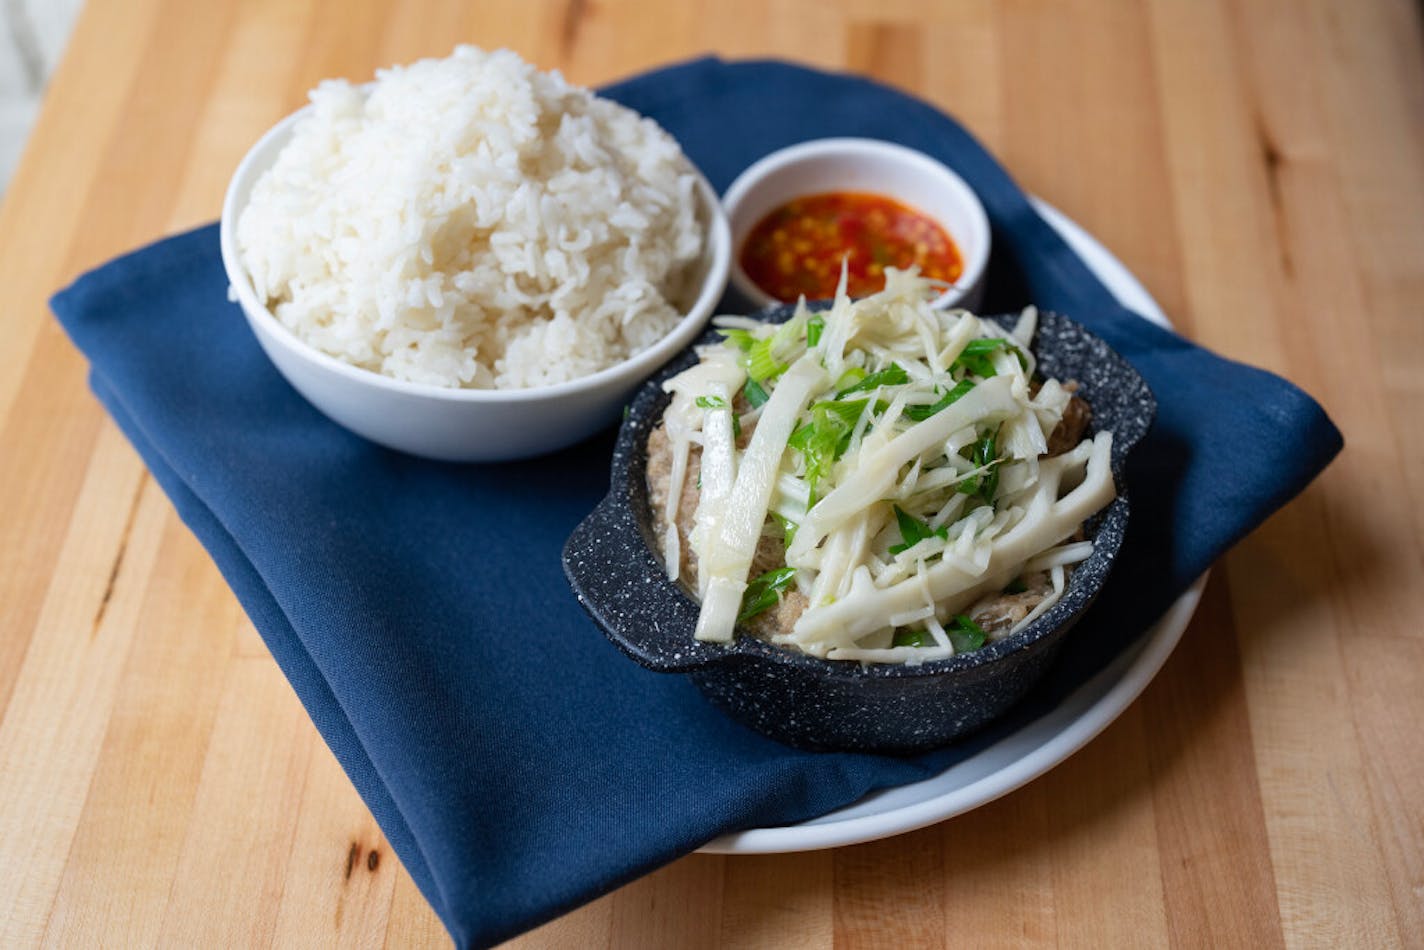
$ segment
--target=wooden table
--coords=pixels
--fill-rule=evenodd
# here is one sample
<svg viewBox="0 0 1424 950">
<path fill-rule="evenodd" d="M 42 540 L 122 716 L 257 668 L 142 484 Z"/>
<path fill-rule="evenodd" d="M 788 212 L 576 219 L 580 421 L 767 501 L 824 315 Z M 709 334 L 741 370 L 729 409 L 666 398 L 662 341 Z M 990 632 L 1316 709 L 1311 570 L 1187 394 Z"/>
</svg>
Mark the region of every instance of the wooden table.
<svg viewBox="0 0 1424 950">
<path fill-rule="evenodd" d="M 249 144 L 323 76 L 368 77 L 375 66 L 448 52 L 456 41 L 506 46 L 589 85 L 693 54 L 776 55 L 865 72 L 919 92 L 965 120 L 1027 185 L 1091 229 L 1140 276 L 1188 335 L 1220 351 L 1285 374 L 1319 397 L 1345 432 L 1349 449 L 1312 488 L 1223 559 L 1183 643 L 1145 695 L 1105 734 L 1052 773 L 988 807 L 914 834 L 834 851 L 767 857 L 689 856 L 521 939 L 525 946 L 1045 945 L 1416 946 L 1424 931 L 1424 419 L 1424 71 L 1418 8 L 1407 0 L 1356 3 L 1223 0 L 960 2 L 897 0 L 661 3 L 602 0 L 396 3 L 392 0 L 93 0 L 83 16 L 0 217 L 0 427 L 0 946 L 440 944 L 448 942 L 213 566 L 85 386 L 85 366 L 45 308 L 49 292 L 126 248 L 216 217 L 227 176 Z"/>
</svg>

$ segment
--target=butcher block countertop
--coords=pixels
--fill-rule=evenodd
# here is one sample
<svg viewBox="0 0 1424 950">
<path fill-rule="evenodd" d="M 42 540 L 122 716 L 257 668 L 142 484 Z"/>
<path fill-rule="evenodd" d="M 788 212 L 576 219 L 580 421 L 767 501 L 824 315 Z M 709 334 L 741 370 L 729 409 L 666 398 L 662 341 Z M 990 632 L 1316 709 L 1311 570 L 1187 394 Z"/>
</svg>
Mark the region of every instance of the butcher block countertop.
<svg viewBox="0 0 1424 950">
<path fill-rule="evenodd" d="M 249 145 L 323 77 L 369 78 L 375 67 L 448 52 L 458 42 L 505 47 L 589 85 L 699 54 L 778 56 L 867 74 L 925 96 L 969 126 L 1028 188 L 1085 226 L 1128 265 L 1188 336 L 1226 355 L 1282 373 L 1321 400 L 1348 443 L 1320 480 L 1226 556 L 1211 575 L 1199 612 L 1160 675 L 1116 723 L 1061 766 L 994 803 L 920 831 L 854 847 L 779 856 L 690 856 L 514 941 L 525 947 L 874 946 L 1417 946 L 1424 928 L 1424 35 L 1411 0 L 1146 0 L 657 2 L 653 0 L 434 0 L 92 0 L 80 19 L 0 218 L 0 946 L 446 946 L 449 942 L 212 563 L 86 386 L 84 362 L 46 309 L 47 296 L 83 271 L 135 246 L 216 218 L 227 179 Z"/>
</svg>

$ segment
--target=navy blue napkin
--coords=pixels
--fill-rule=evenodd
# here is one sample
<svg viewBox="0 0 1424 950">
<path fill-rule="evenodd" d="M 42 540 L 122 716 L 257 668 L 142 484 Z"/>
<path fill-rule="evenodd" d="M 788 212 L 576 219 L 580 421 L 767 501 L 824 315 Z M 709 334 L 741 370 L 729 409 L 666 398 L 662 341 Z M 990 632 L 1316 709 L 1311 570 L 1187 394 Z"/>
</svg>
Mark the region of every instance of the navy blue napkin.
<svg viewBox="0 0 1424 950">
<path fill-rule="evenodd" d="M 711 708 L 683 677 L 648 673 L 620 655 L 589 622 L 566 587 L 558 560 L 563 540 L 606 490 L 611 434 L 538 461 L 482 467 L 430 463 L 377 448 L 328 422 L 288 387 L 261 353 L 227 290 L 213 225 L 166 240 L 92 271 L 53 299 L 53 309 L 92 365 L 91 385 L 218 565 L 405 865 L 459 945 L 482 945 L 510 937 L 734 829 L 797 822 L 858 799 L 872 789 L 926 778 L 1046 711 L 1121 651 L 1222 552 L 1303 488 L 1341 448 L 1341 436 L 1310 397 L 1276 376 L 1221 359 L 1123 310 L 1031 206 L 998 164 L 956 123 L 923 102 L 865 80 L 771 62 L 729 63 L 705 59 L 647 74 L 604 91 L 667 127 L 718 189 L 765 152 L 808 138 L 853 134 L 897 141 L 944 159 L 975 187 L 990 212 L 997 258 L 990 280 L 990 307 L 1009 310 L 1030 301 L 1068 313 L 1104 336 L 1139 368 L 1161 403 L 1157 423 L 1132 465 L 1133 519 L 1116 573 L 1047 681 L 1004 722 L 954 748 L 912 759 L 797 752 L 750 733 Z"/>
</svg>

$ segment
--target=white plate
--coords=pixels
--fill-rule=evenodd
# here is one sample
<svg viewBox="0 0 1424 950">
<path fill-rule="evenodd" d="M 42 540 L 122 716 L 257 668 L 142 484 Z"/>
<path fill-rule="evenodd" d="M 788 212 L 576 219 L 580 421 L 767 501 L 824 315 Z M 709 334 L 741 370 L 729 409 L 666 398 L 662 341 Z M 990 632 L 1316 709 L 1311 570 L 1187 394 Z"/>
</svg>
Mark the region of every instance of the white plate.
<svg viewBox="0 0 1424 950">
<path fill-rule="evenodd" d="M 999 798 L 1048 771 L 1089 742 L 1119 716 L 1147 686 L 1176 645 L 1198 605 L 1205 582 L 1205 574 L 1169 607 L 1140 641 L 1047 714 L 991 746 L 931 778 L 913 784 L 877 791 L 846 807 L 793 826 L 758 828 L 719 837 L 699 850 L 710 853 L 739 854 L 789 852 L 845 846 L 911 831 L 968 811 Z M 1124 305 L 1160 325 L 1171 326 L 1163 311 L 1133 275 L 1102 245 L 1068 217 L 1036 198 L 1035 207 Z"/>
</svg>

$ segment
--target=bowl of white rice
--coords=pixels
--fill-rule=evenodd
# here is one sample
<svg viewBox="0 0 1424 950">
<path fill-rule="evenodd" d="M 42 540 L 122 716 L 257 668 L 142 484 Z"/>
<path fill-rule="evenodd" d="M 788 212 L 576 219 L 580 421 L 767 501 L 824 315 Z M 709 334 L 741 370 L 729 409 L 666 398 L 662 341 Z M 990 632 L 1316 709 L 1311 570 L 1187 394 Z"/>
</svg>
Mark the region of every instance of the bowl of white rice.
<svg viewBox="0 0 1424 950">
<path fill-rule="evenodd" d="M 331 419 L 373 442 L 412 454 L 449 461 L 505 460 L 542 454 L 575 443 L 614 419 L 635 387 L 696 338 L 725 289 L 730 265 L 730 232 L 714 191 L 667 133 L 650 120 L 527 64 L 512 52 L 459 47 L 451 57 L 380 71 L 372 84 L 326 81 L 311 93 L 311 104 L 278 123 L 248 152 L 228 186 L 220 228 L 222 256 L 234 296 L 264 350 L 292 386 Z"/>
</svg>

